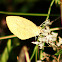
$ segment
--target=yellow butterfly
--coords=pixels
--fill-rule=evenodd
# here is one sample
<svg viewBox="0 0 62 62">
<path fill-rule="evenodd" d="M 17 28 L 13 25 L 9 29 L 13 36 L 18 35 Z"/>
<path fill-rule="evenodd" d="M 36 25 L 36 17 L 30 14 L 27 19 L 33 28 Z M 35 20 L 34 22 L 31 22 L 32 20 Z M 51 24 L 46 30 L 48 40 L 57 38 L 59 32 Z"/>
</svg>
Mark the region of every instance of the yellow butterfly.
<svg viewBox="0 0 62 62">
<path fill-rule="evenodd" d="M 42 27 L 37 26 L 31 21 L 25 18 L 18 16 L 7 16 L 6 18 L 6 22 L 8 27 L 10 31 L 20 39 L 23 40 L 25 40 L 35 36 L 39 35 L 41 28 Z"/>
</svg>

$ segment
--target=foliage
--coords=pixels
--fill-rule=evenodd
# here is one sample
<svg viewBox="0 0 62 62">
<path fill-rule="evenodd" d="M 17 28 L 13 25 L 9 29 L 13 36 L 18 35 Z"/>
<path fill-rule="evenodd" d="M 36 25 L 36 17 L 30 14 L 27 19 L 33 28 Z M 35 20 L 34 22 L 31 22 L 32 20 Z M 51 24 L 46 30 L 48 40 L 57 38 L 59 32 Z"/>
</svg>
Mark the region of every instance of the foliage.
<svg viewBox="0 0 62 62">
<path fill-rule="evenodd" d="M 7 45 L 4 50 L 1 56 L 0 57 L 0 62 L 7 62 L 7 61 L 9 57 L 9 55 L 12 49 L 11 43 L 11 39 L 9 39 L 7 43 Z"/>
</svg>

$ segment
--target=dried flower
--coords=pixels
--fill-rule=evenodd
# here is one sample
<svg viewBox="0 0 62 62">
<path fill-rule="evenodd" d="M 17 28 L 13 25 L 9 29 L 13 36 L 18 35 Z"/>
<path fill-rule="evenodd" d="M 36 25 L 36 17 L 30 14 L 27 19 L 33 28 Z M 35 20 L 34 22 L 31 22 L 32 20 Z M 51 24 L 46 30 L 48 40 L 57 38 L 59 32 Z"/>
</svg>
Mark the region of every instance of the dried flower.
<svg viewBox="0 0 62 62">
<path fill-rule="evenodd" d="M 44 43 L 43 43 L 36 41 L 31 43 L 38 45 L 40 48 L 41 50 L 44 46 Z"/>
<path fill-rule="evenodd" d="M 47 20 L 43 22 L 40 26 L 45 26 L 53 24 L 49 21 L 51 20 Z"/>
<path fill-rule="evenodd" d="M 58 41 L 57 46 L 60 46 L 62 43 L 62 38 L 60 36 L 59 38 L 59 43 Z"/>
<path fill-rule="evenodd" d="M 48 43 L 53 46 L 55 46 L 55 44 L 56 43 L 52 42 L 57 40 L 57 37 L 58 33 L 51 32 L 51 31 L 48 25 L 49 25 L 53 24 L 51 22 L 47 20 L 48 21 L 46 21 L 41 24 L 44 28 L 42 28 L 42 32 L 41 33 L 38 37 L 38 38 L 36 42 L 31 42 L 34 44 L 38 45 L 40 48 L 41 50 L 44 46 L 44 42 L 46 42 L 48 45 Z"/>
<path fill-rule="evenodd" d="M 39 42 L 37 41 L 31 43 L 38 45 L 39 45 Z"/>
</svg>

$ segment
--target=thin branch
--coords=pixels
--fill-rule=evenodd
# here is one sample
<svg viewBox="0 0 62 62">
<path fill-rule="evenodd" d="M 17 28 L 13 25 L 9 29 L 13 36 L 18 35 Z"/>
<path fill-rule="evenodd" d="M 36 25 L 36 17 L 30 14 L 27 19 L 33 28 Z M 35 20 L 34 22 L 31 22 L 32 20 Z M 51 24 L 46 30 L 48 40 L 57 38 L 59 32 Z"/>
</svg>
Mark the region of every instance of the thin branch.
<svg viewBox="0 0 62 62">
<path fill-rule="evenodd" d="M 48 12 L 48 16 L 47 16 L 46 20 L 49 18 L 51 10 L 51 8 L 54 2 L 54 0 L 52 0 L 52 1 L 49 8 Z"/>
<path fill-rule="evenodd" d="M 62 25 L 62 0 L 60 0 L 61 4 L 60 2 L 60 9 L 61 21 L 61 27 Z"/>
<path fill-rule="evenodd" d="M 62 29 L 62 27 L 60 28 L 52 28 L 49 30 L 53 31 Z"/>
<path fill-rule="evenodd" d="M 33 13 L 27 13 L 15 12 L 10 12 L 0 11 L 0 14 L 4 14 L 15 15 L 24 15 L 35 16 L 47 16 L 49 14 L 45 14 Z"/>
<path fill-rule="evenodd" d="M 18 37 L 14 35 L 8 35 L 10 36 L 0 37 L 0 40 L 11 38 Z M 49 30 L 53 31 L 62 29 L 62 27 L 60 28 L 52 28 Z"/>
<path fill-rule="evenodd" d="M 61 61 L 59 61 L 60 59 L 60 53 L 57 60 L 59 62 Z"/>
<path fill-rule="evenodd" d="M 14 35 L 8 35 L 10 36 L 0 37 L 0 40 L 11 38 L 17 37 Z"/>
<path fill-rule="evenodd" d="M 38 46 L 37 44 L 34 48 L 33 52 L 31 56 L 30 60 L 32 60 L 38 47 Z"/>
<path fill-rule="evenodd" d="M 4 14 L 11 15 L 24 15 L 28 16 L 26 15 L 31 16 L 48 16 L 48 14 L 44 14 L 38 13 L 27 13 L 15 12 L 10 12 L 0 11 L 0 14 Z M 59 14 L 52 14 L 49 16 L 59 16 Z"/>
</svg>

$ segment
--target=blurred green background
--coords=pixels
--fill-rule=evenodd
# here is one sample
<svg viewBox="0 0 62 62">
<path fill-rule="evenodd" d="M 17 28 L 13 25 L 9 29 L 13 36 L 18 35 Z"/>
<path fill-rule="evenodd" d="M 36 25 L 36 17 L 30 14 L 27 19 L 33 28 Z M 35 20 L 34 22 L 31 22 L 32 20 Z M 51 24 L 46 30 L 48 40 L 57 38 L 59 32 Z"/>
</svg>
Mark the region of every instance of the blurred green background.
<svg viewBox="0 0 62 62">
<path fill-rule="evenodd" d="M 48 9 L 52 0 L 0 0 L 0 11 L 14 12 L 23 13 L 32 13 L 47 14 L 48 13 Z M 35 40 L 34 36 L 33 38 L 27 39 L 28 40 L 23 40 L 23 41 L 17 38 L 13 38 L 12 37 L 11 42 L 8 43 L 11 43 L 10 47 L 8 47 L 13 49 L 10 49 L 9 53 L 5 55 L 9 55 L 8 56 L 7 62 L 17 62 L 17 56 L 19 56 L 20 51 L 23 46 L 26 45 L 28 47 L 29 55 L 31 56 L 33 50 L 35 45 L 34 46 L 31 42 Z M 6 16 L 8 16 L 8 14 L 0 14 L 0 37 L 10 35 L 12 34 L 9 30 L 6 24 Z M 35 23 L 35 24 L 39 26 L 46 18 L 46 16 L 33 16 L 19 15 L 20 16 L 24 17 L 30 20 Z M 7 46 L 8 39 L 3 39 L 5 40 L 0 40 L 0 60 L 4 51 Z M 54 14 L 52 15 L 57 14 L 60 16 L 60 6 L 54 3 L 51 10 L 51 14 Z M 50 27 L 59 27 L 60 25 L 60 18 L 59 20 L 58 18 L 59 21 L 57 21 Z M 57 18 L 59 16 L 50 16 L 50 19 L 51 21 Z M 33 58 L 32 62 L 36 61 L 34 59 Z"/>
</svg>

